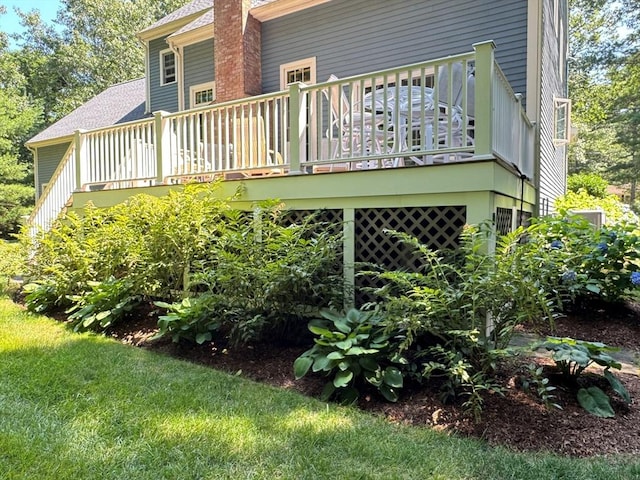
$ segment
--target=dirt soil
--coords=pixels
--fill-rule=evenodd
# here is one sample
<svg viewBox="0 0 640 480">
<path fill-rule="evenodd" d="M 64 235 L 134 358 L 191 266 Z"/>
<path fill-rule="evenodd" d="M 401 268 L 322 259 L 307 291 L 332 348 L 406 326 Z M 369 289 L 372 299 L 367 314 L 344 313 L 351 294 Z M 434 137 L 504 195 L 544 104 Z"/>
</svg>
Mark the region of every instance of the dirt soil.
<svg viewBox="0 0 640 480">
<path fill-rule="evenodd" d="M 436 429 L 454 434 L 480 438 L 492 445 L 502 445 L 518 451 L 550 451 L 561 455 L 579 457 L 620 454 L 640 455 L 640 379 L 637 361 L 640 356 L 640 304 L 627 304 L 614 309 L 590 306 L 557 320 L 554 332 L 549 329 L 537 330 L 537 334 L 551 334 L 601 342 L 625 348 L 632 368 L 625 370 L 634 373 L 616 373 L 631 394 L 633 404 L 629 405 L 610 394 L 616 415 L 614 419 L 603 419 L 590 415 L 579 406 L 573 393 L 553 376 L 552 362 L 541 356 L 519 358 L 500 369 L 499 378 L 505 389 L 504 395 L 486 394 L 482 420 L 478 423 L 464 415 L 460 405 L 443 404 L 432 389 L 405 391 L 397 403 L 386 403 L 373 392 L 363 395 L 358 403 L 361 408 L 384 417 L 393 422 Z M 202 346 L 175 344 L 166 339 L 148 341 L 155 331 L 155 316 L 151 313 L 110 333 L 126 343 L 154 350 L 281 388 L 294 390 L 318 398 L 326 378 L 311 375 L 296 381 L 291 370 L 293 362 L 307 347 L 258 345 L 234 349 L 209 343 Z M 545 408 L 535 396 L 522 390 L 519 380 L 527 365 L 533 362 L 543 365 L 552 382 L 557 386 L 555 401 L 562 406 L 562 410 Z M 586 380 L 606 390 L 607 384 L 594 374 L 587 374 Z M 528 326 L 519 333 L 530 334 L 534 329 Z"/>
</svg>

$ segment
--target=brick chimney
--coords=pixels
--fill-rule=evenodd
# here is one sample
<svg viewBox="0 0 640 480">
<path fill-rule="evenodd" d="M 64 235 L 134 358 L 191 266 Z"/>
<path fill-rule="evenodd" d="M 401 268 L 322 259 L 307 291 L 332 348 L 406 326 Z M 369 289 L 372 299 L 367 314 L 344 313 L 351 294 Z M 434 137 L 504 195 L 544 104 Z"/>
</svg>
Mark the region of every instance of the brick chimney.
<svg viewBox="0 0 640 480">
<path fill-rule="evenodd" d="M 261 23 L 249 14 L 252 0 L 214 0 L 214 20 L 215 24 L 214 53 L 216 89 L 216 102 L 222 102 L 262 94 L 261 59 Z"/>
</svg>

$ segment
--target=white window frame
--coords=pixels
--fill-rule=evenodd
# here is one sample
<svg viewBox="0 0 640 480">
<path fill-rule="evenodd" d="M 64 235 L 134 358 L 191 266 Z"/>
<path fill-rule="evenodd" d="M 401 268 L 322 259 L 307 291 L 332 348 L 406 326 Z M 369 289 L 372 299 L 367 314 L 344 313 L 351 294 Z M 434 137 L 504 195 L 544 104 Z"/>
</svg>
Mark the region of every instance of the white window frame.
<svg viewBox="0 0 640 480">
<path fill-rule="evenodd" d="M 173 84 L 177 82 L 178 64 L 178 61 L 176 53 L 170 49 L 165 49 L 159 52 L 159 59 L 160 81 L 161 86 Z M 174 79 L 171 81 L 166 81 L 166 73 L 165 58 L 169 55 L 173 55 L 174 59 L 174 75 L 173 73 Z"/>
<path fill-rule="evenodd" d="M 553 133 L 553 142 L 555 146 L 560 146 L 569 144 L 571 139 L 571 99 L 554 97 Z M 559 131 L 559 123 L 564 119 L 564 127 L 563 131 Z"/>
<path fill-rule="evenodd" d="M 281 90 L 285 90 L 288 86 L 287 79 L 287 73 L 293 70 L 302 69 L 309 67 L 310 72 L 310 79 L 309 84 L 316 84 L 316 57 L 308 57 L 310 58 L 303 59 L 288 63 L 280 65 L 280 86 Z"/>
<path fill-rule="evenodd" d="M 215 102 L 216 98 L 216 90 L 215 81 L 190 86 L 189 91 L 189 104 L 190 108 L 195 108 L 201 106 L 210 104 Z M 201 103 L 196 103 L 196 97 L 197 93 L 208 90 L 212 90 L 213 94 L 211 102 Z"/>
</svg>

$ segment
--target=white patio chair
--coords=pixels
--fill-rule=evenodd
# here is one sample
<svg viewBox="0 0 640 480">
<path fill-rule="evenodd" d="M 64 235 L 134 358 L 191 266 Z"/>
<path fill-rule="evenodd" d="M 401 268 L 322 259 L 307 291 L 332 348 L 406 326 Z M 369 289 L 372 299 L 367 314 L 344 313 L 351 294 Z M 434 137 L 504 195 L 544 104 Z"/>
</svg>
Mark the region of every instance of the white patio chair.
<svg viewBox="0 0 640 480">
<path fill-rule="evenodd" d="M 361 105 L 354 102 L 350 102 L 341 84 L 335 84 L 324 90 L 323 93 L 330 107 L 331 119 L 326 134 L 327 138 L 336 140 L 331 153 L 331 159 L 360 157 L 388 153 L 390 144 L 395 143 L 395 133 L 389 128 L 391 124 L 389 117 L 382 106 L 368 111 L 356 108 Z M 354 165 L 347 163 L 338 163 L 314 166 L 314 172 L 339 171 L 357 169 L 378 168 L 387 165 L 382 161 L 375 158 L 370 161 L 358 162 Z M 332 75 L 327 79 L 331 82 L 338 80 L 338 76 Z"/>
<path fill-rule="evenodd" d="M 466 76 L 467 88 L 466 112 L 463 112 L 463 82 L 464 76 L 462 62 L 458 62 L 439 68 L 437 81 L 438 101 L 434 99 L 434 89 L 427 87 L 408 87 L 404 90 L 405 96 L 401 110 L 406 112 L 408 133 L 410 137 L 407 141 L 409 148 L 415 150 L 435 150 L 453 147 L 465 147 L 474 145 L 473 134 L 473 121 L 475 94 L 475 79 L 472 73 Z M 411 156 L 415 164 L 430 164 L 436 162 L 445 162 L 472 157 L 472 152 L 458 152 L 450 154 L 446 153 L 421 157 Z"/>
</svg>

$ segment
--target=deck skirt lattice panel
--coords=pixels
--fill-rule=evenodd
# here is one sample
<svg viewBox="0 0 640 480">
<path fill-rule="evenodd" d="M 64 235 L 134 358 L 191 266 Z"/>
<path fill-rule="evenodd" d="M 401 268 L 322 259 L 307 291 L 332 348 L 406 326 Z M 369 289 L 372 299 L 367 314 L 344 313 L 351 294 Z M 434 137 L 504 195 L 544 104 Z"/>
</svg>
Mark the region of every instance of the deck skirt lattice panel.
<svg viewBox="0 0 640 480">
<path fill-rule="evenodd" d="M 458 245 L 459 237 L 466 222 L 466 206 L 437 206 L 435 207 L 415 207 L 372 209 L 357 209 L 355 213 L 355 228 L 356 238 L 355 255 L 356 263 L 373 263 L 388 269 L 419 270 L 421 266 L 420 258 L 413 252 L 411 248 L 384 231 L 391 230 L 410 234 L 432 249 L 455 249 Z M 356 277 L 357 296 L 356 300 L 359 305 L 374 300 L 372 294 L 362 291 L 363 287 L 379 287 L 374 280 L 366 275 Z"/>
<path fill-rule="evenodd" d="M 512 231 L 513 219 L 513 209 L 507 208 L 497 207 L 495 215 L 495 226 L 497 234 L 502 235 L 506 235 Z"/>
</svg>

